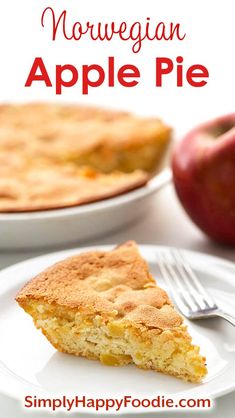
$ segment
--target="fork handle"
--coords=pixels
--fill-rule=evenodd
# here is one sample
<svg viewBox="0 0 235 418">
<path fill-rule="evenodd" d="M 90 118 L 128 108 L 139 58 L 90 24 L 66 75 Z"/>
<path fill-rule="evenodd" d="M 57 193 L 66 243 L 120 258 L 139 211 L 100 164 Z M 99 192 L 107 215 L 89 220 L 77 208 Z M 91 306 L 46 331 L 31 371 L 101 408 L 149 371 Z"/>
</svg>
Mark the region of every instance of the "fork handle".
<svg viewBox="0 0 235 418">
<path fill-rule="evenodd" d="M 235 317 L 234 317 L 229 314 L 222 312 L 221 313 L 220 311 L 215 314 L 220 317 L 221 317 L 227 321 L 234 326 L 235 326 Z"/>
</svg>

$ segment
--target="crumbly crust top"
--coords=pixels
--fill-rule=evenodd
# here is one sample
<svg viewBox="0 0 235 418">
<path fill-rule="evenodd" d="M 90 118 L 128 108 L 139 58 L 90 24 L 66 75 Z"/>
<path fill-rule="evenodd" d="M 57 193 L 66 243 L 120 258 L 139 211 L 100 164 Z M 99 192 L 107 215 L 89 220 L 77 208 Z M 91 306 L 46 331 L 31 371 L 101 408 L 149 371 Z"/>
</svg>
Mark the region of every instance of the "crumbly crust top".
<svg viewBox="0 0 235 418">
<path fill-rule="evenodd" d="M 126 112 L 122 112 L 107 110 L 100 108 L 75 105 L 68 105 L 37 103 L 31 103 L 27 104 L 5 105 L 0 106 L 0 147 L 1 151 L 14 150 L 26 157 L 25 153 L 32 156 L 52 157 L 56 160 L 73 152 L 77 155 L 87 152 L 108 144 L 109 148 L 117 149 L 121 149 L 131 144 L 140 145 L 152 140 L 156 135 L 170 133 L 170 128 L 164 124 L 159 119 L 153 118 L 144 118 L 138 117 Z"/>
<path fill-rule="evenodd" d="M 175 310 L 166 292 L 157 286 L 149 271 L 147 264 L 140 254 L 134 241 L 129 241 L 109 252 L 98 252 L 94 251 L 81 254 L 69 258 L 58 263 L 44 271 L 26 285 L 19 293 L 16 299 L 21 306 L 36 300 L 45 303 L 62 306 L 89 314 L 100 315 L 106 318 L 119 318 L 132 323 L 139 328 L 143 325 L 148 328 L 167 329 L 180 326 L 182 322 L 182 318 Z"/>
<path fill-rule="evenodd" d="M 130 174 L 116 173 L 112 166 L 112 161 L 117 161 L 117 168 L 123 171 L 118 165 L 119 157 L 129 146 L 140 147 L 158 138 L 159 142 L 159 150 L 168 140 L 169 128 L 157 119 L 136 117 L 128 113 L 106 110 L 99 108 L 74 105 L 68 105 L 37 103 L 0 105 L 0 212 L 16 212 L 53 209 L 78 205 L 92 202 L 118 195 L 142 186 L 148 181 L 148 175 L 142 171 L 134 169 Z M 95 167 L 98 171 L 92 170 L 88 173 L 84 166 Z M 99 174 L 101 170 L 109 174 Z M 132 151 L 133 159 L 136 152 Z M 99 158 L 97 168 L 97 154 Z M 100 164 L 105 169 L 100 169 Z"/>
</svg>

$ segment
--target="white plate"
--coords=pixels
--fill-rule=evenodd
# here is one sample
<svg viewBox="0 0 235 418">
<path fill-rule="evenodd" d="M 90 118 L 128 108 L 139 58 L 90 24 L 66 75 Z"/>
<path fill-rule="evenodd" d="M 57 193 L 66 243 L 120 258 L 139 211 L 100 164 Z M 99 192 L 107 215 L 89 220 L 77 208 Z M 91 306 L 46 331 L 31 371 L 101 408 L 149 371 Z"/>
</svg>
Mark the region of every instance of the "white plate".
<svg viewBox="0 0 235 418">
<path fill-rule="evenodd" d="M 0 249 L 12 249 L 46 247 L 63 245 L 69 243 L 76 243 L 96 237 L 100 236 L 120 228 L 135 220 L 145 213 L 152 201 L 154 193 L 158 191 L 171 180 L 171 171 L 168 169 L 164 169 L 143 187 L 123 195 L 98 202 L 70 208 L 33 212 L 9 214 L 0 214 Z"/>
<path fill-rule="evenodd" d="M 33 325 L 31 318 L 18 306 L 14 300 L 15 295 L 25 282 L 45 268 L 61 259 L 87 249 L 76 249 L 55 253 L 25 261 L 2 271 L 0 277 L 0 391 L 12 397 L 22 399 L 25 395 L 41 393 L 52 394 L 76 394 L 97 397 L 119 397 L 126 395 L 154 397 L 158 394 L 180 397 L 218 397 L 235 389 L 235 329 L 226 322 L 220 319 L 213 319 L 189 323 L 189 330 L 195 342 L 201 346 L 201 351 L 207 358 L 209 374 L 202 384 L 193 384 L 181 381 L 175 378 L 150 371 L 143 371 L 131 365 L 117 368 L 108 367 L 96 362 L 59 353 L 52 347 L 46 339 Z M 235 265 L 222 259 L 198 253 L 185 250 L 185 255 L 219 305 L 235 316 Z M 160 278 L 156 260 L 157 251 L 163 247 L 145 246 L 140 246 L 141 252 L 148 262 L 152 272 L 162 287 L 166 288 L 164 281 Z M 98 249 L 111 249 L 110 245 Z M 124 412 L 133 412 L 133 408 Z M 134 412 L 143 412 L 139 409 Z"/>
</svg>

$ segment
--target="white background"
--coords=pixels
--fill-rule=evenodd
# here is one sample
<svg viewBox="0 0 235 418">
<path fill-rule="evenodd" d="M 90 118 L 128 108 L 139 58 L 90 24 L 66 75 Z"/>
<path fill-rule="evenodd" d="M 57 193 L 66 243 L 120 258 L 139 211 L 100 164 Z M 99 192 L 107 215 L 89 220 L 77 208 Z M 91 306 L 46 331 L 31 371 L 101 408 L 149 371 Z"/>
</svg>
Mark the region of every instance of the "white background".
<svg viewBox="0 0 235 418">
<path fill-rule="evenodd" d="M 82 0 L 6 0 L 2 0 L 0 18 L 0 49 L 1 55 L 0 78 L 0 101 L 23 101 L 42 100 L 92 103 L 131 110 L 141 114 L 158 115 L 174 127 L 177 138 L 197 123 L 228 112 L 234 112 L 235 80 L 235 55 L 234 51 L 235 31 L 235 0 L 199 0 L 195 1 L 181 0 L 132 1 Z M 87 41 L 69 42 L 61 38 L 55 42 L 50 41 L 49 31 L 42 28 L 40 24 L 40 17 L 44 7 L 52 5 L 58 12 L 67 9 L 70 21 L 119 21 L 126 20 L 130 23 L 139 20 L 144 22 L 148 15 L 152 21 L 179 22 L 187 35 L 185 41 L 163 42 L 144 42 L 140 53 L 134 55 L 131 51 L 131 42 L 114 41 L 107 43 Z M 120 242 L 128 236 L 142 243 L 155 243 L 181 246 L 215 254 L 234 260 L 234 249 L 227 249 L 211 244 L 187 218 L 176 200 L 171 187 L 156 196 L 155 205 L 148 217 L 127 230 L 89 244 L 102 244 Z M 90 90 L 89 96 L 82 96 L 80 81 L 76 87 L 65 89 L 62 96 L 55 96 L 55 88 L 47 88 L 41 83 L 36 83 L 30 88 L 26 89 L 24 85 L 35 56 L 42 56 L 54 84 L 55 65 L 70 63 L 80 68 L 82 64 L 98 63 L 106 68 L 108 56 L 115 56 L 117 67 L 128 62 L 138 66 L 141 72 L 141 81 L 137 87 L 129 89 L 118 86 L 111 88 L 104 86 Z M 173 77 L 166 76 L 163 88 L 154 88 L 154 65 L 156 56 L 164 56 L 174 59 L 178 55 L 183 55 L 186 67 L 196 63 L 204 64 L 208 69 L 210 74 L 208 85 L 202 88 L 194 88 L 186 85 L 182 88 L 176 88 Z M 206 416 L 233 418 L 235 399 L 234 393 L 218 400 L 218 408 Z M 0 397 L 0 416 L 6 418 L 21 416 L 16 405 Z M 35 255 L 31 252 L 13 254 L 0 254 L 0 267 Z"/>
</svg>

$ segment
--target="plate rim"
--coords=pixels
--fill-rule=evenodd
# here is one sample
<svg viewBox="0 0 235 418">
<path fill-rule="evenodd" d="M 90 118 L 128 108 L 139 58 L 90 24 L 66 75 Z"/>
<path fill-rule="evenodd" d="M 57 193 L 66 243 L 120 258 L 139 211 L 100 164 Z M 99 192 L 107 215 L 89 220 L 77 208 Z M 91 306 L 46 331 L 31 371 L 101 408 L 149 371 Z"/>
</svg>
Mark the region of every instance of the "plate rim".
<svg viewBox="0 0 235 418">
<path fill-rule="evenodd" d="M 35 257 L 29 258 L 0 270 L 0 292 L 9 290 L 14 285 L 20 284 L 22 281 L 22 277 L 20 274 L 17 282 L 14 276 L 8 277 L 14 270 L 23 269 L 28 263 L 37 265 L 40 260 L 46 259 L 52 257 L 56 257 L 61 255 L 61 259 L 68 257 L 76 252 L 79 253 L 96 249 L 97 250 L 110 250 L 118 244 L 110 244 L 108 245 L 91 245 L 83 247 L 76 247 L 64 250 L 51 252 Z M 219 263 L 219 265 L 228 267 L 235 271 L 235 263 L 221 257 L 184 248 L 180 248 L 186 253 L 192 256 L 197 256 L 202 257 L 205 259 L 209 259 L 213 263 Z M 213 394 L 208 395 L 212 400 L 230 393 L 235 390 L 235 379 L 233 384 L 229 383 L 221 389 L 213 390 Z M 15 386 L 12 391 L 9 385 L 1 385 L 0 389 L 0 393 L 16 400 L 22 401 L 22 397 L 15 390 Z M 149 251 L 153 253 L 161 249 L 168 248 L 172 248 L 171 246 L 163 245 L 138 244 L 139 251 Z M 141 410 L 126 410 L 118 414 L 140 414 L 144 412 Z M 95 413 L 84 408 L 84 411 L 79 411 L 88 415 Z M 154 410 L 145 410 L 145 414 L 154 413 Z M 104 414 L 104 411 L 99 411 L 100 416 Z M 17 383 L 22 386 L 22 381 Z M 176 395 L 180 396 L 181 392 Z M 16 380 L 13 376 L 12 379 Z M 2 372 L 0 369 L 0 375 Z"/>
</svg>

